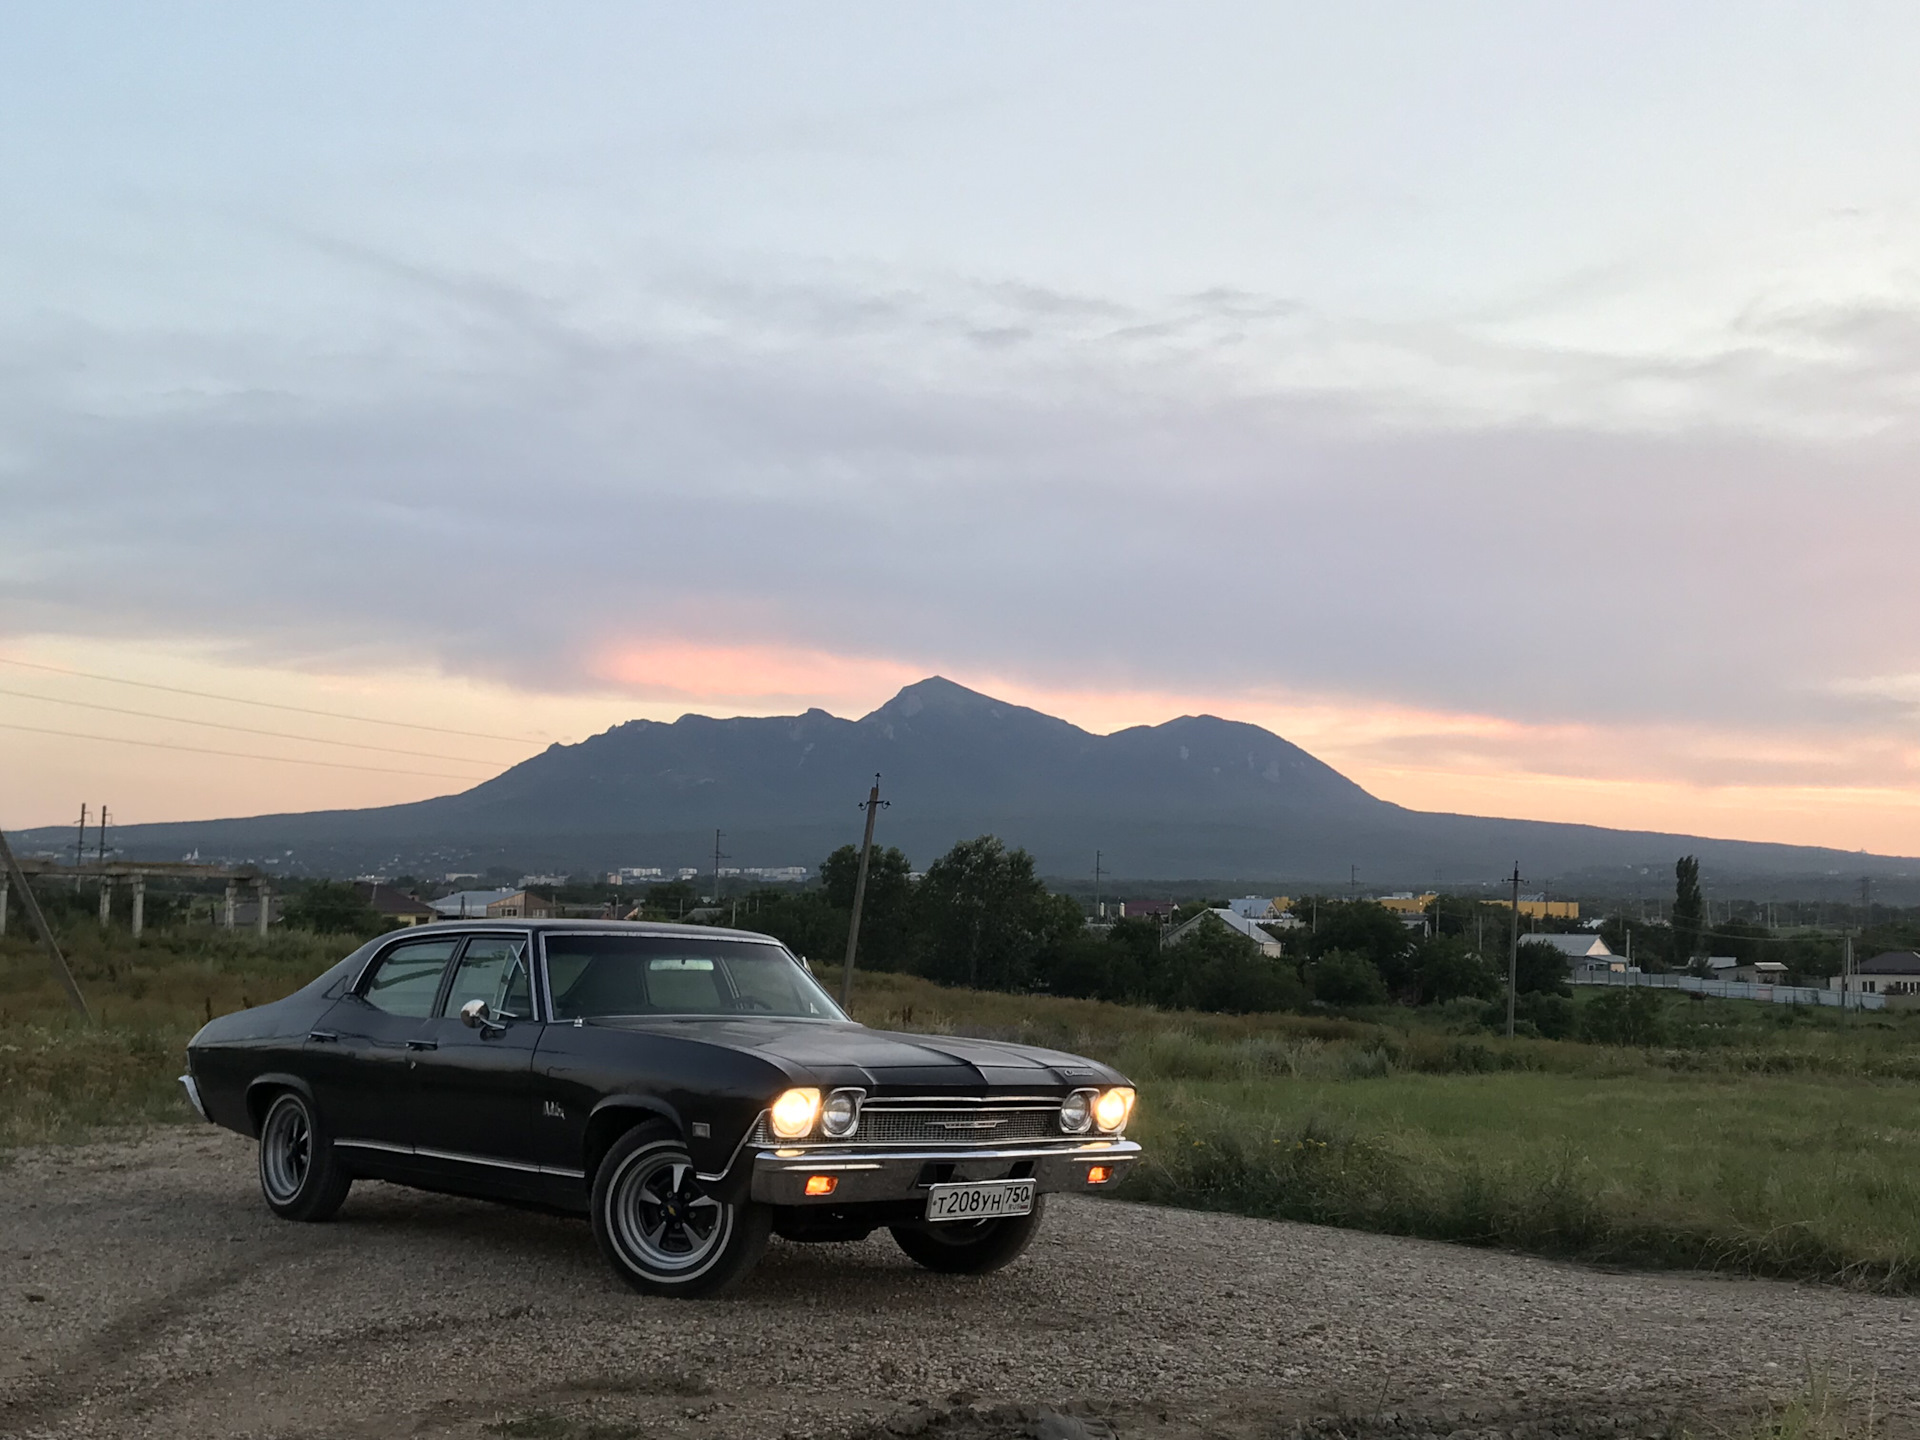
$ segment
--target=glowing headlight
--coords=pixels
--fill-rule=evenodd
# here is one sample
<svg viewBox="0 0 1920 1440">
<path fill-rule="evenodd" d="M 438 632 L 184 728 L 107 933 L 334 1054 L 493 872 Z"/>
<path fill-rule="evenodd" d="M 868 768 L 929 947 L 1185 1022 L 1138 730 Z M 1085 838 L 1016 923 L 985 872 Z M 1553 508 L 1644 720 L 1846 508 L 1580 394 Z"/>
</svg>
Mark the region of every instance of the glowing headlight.
<svg viewBox="0 0 1920 1440">
<path fill-rule="evenodd" d="M 1125 1129 L 1135 1102 L 1135 1091 L 1130 1087 L 1121 1086 L 1104 1090 L 1096 1098 L 1093 1105 L 1093 1118 L 1099 1129 L 1106 1133 L 1117 1133 Z"/>
<path fill-rule="evenodd" d="M 770 1108 L 770 1124 L 775 1136 L 784 1139 L 796 1139 L 805 1137 L 811 1132 L 821 1110 L 821 1095 L 817 1088 L 790 1088 L 777 1097 Z"/>
<path fill-rule="evenodd" d="M 1092 1121 L 1091 1104 L 1094 1092 L 1088 1091 L 1074 1091 L 1062 1103 L 1059 1120 L 1062 1131 L 1069 1134 L 1084 1134 L 1090 1127 Z"/>
<path fill-rule="evenodd" d="M 852 1135 L 858 1124 L 860 1092 L 853 1090 L 838 1090 L 829 1095 L 821 1111 L 821 1130 L 827 1137 L 842 1138 Z"/>
</svg>

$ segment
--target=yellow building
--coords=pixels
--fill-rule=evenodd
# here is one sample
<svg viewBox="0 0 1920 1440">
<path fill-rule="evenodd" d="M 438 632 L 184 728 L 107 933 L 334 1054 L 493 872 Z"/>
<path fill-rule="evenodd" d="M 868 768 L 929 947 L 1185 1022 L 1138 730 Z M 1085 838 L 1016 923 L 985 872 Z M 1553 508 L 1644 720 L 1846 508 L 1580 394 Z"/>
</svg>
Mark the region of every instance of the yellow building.
<svg viewBox="0 0 1920 1440">
<path fill-rule="evenodd" d="M 1578 902 L 1522 898 L 1519 904 L 1519 913 L 1525 918 L 1580 919 Z M 1426 914 L 1433 906 L 1438 897 L 1434 892 L 1418 895 L 1402 894 L 1377 898 L 1376 903 L 1398 916 L 1411 917 Z M 1500 899 L 1486 901 L 1507 908 L 1513 907 L 1511 900 Z"/>
<path fill-rule="evenodd" d="M 1536 899 L 1522 899 L 1519 903 L 1519 912 L 1522 917 L 1578 920 L 1580 916 L 1578 901 L 1552 901 Z M 1512 909 L 1512 900 L 1501 899 L 1488 902 Z"/>
</svg>

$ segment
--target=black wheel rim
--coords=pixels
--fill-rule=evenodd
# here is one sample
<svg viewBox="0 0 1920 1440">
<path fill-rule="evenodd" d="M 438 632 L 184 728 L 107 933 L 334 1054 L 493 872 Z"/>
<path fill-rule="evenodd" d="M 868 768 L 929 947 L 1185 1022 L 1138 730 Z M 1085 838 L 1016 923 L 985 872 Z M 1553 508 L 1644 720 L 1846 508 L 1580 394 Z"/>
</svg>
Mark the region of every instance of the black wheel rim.
<svg viewBox="0 0 1920 1440">
<path fill-rule="evenodd" d="M 270 1113 L 261 1137 L 261 1166 L 263 1185 L 270 1199 L 283 1203 L 290 1202 L 300 1194 L 310 1170 L 312 1161 L 312 1130 L 305 1108 L 299 1101 L 289 1098 L 277 1103 Z"/>
<path fill-rule="evenodd" d="M 670 1151 L 650 1154 L 642 1152 L 628 1159 L 612 1182 L 608 1218 L 620 1247 L 644 1271 L 673 1276 L 704 1268 L 724 1244 L 732 1224 L 732 1207 L 704 1193 L 685 1154 Z"/>
</svg>

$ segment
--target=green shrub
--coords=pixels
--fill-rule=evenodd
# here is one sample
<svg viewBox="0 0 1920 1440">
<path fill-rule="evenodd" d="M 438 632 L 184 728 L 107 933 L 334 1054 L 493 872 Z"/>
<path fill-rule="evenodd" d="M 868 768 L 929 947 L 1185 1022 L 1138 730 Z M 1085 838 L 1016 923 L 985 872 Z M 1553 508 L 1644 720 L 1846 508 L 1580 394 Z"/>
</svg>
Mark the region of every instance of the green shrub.
<svg viewBox="0 0 1920 1440">
<path fill-rule="evenodd" d="M 1387 1000 L 1386 986 L 1375 963 L 1364 955 L 1334 949 L 1317 958 L 1309 968 L 1309 981 L 1314 999 L 1330 1005 L 1345 1006 L 1380 1004 Z"/>
<path fill-rule="evenodd" d="M 1590 1044 L 1649 1047 L 1663 1043 L 1665 1036 L 1665 1004 L 1658 991 L 1646 988 L 1609 989 L 1591 999 L 1582 1009 L 1578 1024 L 1579 1037 Z"/>
</svg>

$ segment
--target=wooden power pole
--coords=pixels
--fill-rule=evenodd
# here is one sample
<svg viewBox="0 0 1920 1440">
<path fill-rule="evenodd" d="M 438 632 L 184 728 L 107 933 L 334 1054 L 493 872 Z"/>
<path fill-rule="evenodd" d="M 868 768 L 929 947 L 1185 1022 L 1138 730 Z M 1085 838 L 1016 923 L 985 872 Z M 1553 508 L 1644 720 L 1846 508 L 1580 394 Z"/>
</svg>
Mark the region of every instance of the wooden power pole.
<svg viewBox="0 0 1920 1440">
<path fill-rule="evenodd" d="M 88 1024 L 93 1023 L 87 1005 L 47 923 L 30 886 L 2 832 L 0 832 L 0 855 L 13 886 L 18 892 L 22 906 L 47 949 L 70 1002 Z"/>
<path fill-rule="evenodd" d="M 1510 944 L 1505 1033 L 1507 1040 L 1514 1039 L 1517 979 L 1517 951 L 1519 935 L 1519 889 L 1522 879 L 1517 861 L 1511 878 L 1512 890 L 1512 924 L 1510 932 Z"/>
<path fill-rule="evenodd" d="M 877 810 L 889 804 L 880 798 L 880 775 L 876 773 L 869 797 L 862 805 L 866 812 L 864 834 L 858 867 L 843 975 L 841 1002 L 843 1010 L 850 1005 L 851 984 L 853 975 Z"/>
</svg>

